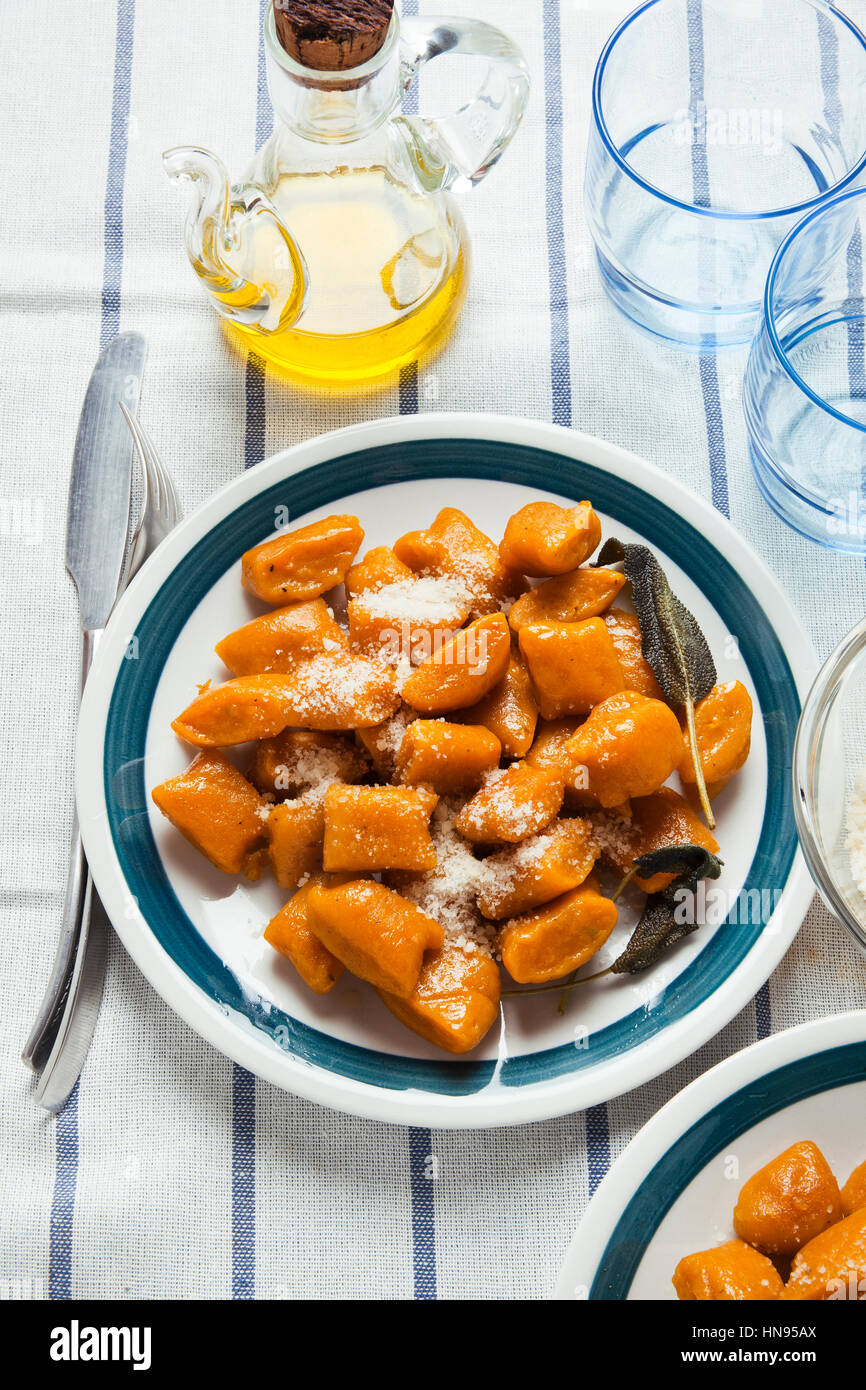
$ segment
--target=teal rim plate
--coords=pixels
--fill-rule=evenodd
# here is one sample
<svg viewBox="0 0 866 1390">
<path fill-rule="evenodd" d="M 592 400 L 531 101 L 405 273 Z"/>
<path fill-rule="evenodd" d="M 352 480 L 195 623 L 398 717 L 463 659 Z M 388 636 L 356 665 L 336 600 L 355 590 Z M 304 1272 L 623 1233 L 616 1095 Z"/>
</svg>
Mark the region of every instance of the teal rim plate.
<svg viewBox="0 0 866 1390">
<path fill-rule="evenodd" d="M 85 693 L 78 746 L 77 787 L 82 834 L 97 886 L 121 938 L 151 983 L 187 1022 L 227 1055 L 278 1085 L 338 1108 L 386 1120 L 460 1127 L 521 1123 L 596 1104 L 657 1075 L 705 1042 L 752 997 L 791 943 L 813 892 L 797 849 L 790 790 L 792 751 L 802 692 L 815 668 L 811 647 L 778 584 L 746 542 L 713 508 L 654 467 L 610 445 L 556 427 L 492 416 L 427 415 L 380 421 L 321 437 L 277 455 L 235 480 L 177 527 L 139 574 L 113 615 Z M 273 885 L 235 885 L 184 846 L 150 805 L 150 787 L 183 767 L 190 756 L 170 731 L 169 722 L 205 679 L 225 678 L 212 650 L 217 639 L 257 611 L 238 583 L 240 554 L 287 522 L 292 526 L 335 510 L 358 512 L 370 547 L 427 524 L 442 505 L 459 506 L 497 537 L 510 513 L 537 495 L 594 502 L 608 534 L 643 540 L 659 553 L 677 591 L 706 627 L 721 679 L 744 679 L 756 705 L 752 758 L 719 802 L 719 835 L 726 867 L 715 918 L 647 975 L 575 992 L 573 1008 L 563 1019 L 545 996 L 505 1001 L 501 1027 L 470 1058 L 448 1058 L 401 1029 L 366 988 L 346 979 L 325 1000 L 309 996 L 261 941 L 263 925 L 282 902 Z"/>
<path fill-rule="evenodd" d="M 731 1214 L 740 1188 L 751 1174 L 796 1142 L 811 1140 L 823 1151 L 840 1184 L 866 1159 L 866 1012 L 861 1011 L 810 1022 L 754 1044 L 703 1074 L 658 1112 L 619 1157 L 599 1187 L 579 1225 L 558 1278 L 555 1297 L 562 1300 L 642 1301 L 676 1300 L 671 1280 L 677 1262 L 687 1255 L 734 1239 Z"/>
</svg>

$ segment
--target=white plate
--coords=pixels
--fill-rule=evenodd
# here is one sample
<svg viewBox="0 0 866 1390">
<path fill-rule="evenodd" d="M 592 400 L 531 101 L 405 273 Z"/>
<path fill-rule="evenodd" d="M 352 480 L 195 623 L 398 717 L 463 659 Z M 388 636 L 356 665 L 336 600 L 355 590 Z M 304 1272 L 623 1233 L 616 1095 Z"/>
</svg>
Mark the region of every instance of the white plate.
<svg viewBox="0 0 866 1390">
<path fill-rule="evenodd" d="M 554 1297 L 561 1300 L 676 1301 L 671 1278 L 682 1257 L 733 1239 L 732 1214 L 738 1192 L 748 1177 L 792 1144 L 809 1139 L 821 1148 L 840 1184 L 866 1159 L 866 1011 L 810 1022 L 756 1043 L 702 1075 L 660 1110 L 625 1149 L 598 1188 L 576 1232 L 559 1275 Z"/>
<path fill-rule="evenodd" d="M 195 1029 L 231 1057 L 274 1083 L 336 1108 L 396 1122 L 475 1127 L 527 1122 L 596 1104 L 655 1076 L 706 1041 L 752 997 L 785 952 L 805 914 L 813 890 L 796 848 L 789 789 L 791 752 L 801 693 L 815 667 L 810 645 L 779 586 L 751 548 L 714 509 L 653 467 L 618 448 L 556 427 L 491 416 L 448 414 L 383 420 L 321 437 L 276 456 L 238 478 L 182 523 L 153 556 L 125 595 L 104 636 L 81 711 L 77 779 L 82 834 L 97 886 L 123 942 L 156 989 Z M 239 586 L 239 555 L 287 520 L 299 525 L 335 510 L 358 513 L 370 547 L 427 524 L 443 505 L 457 505 L 497 538 L 512 511 L 537 496 L 594 501 L 607 535 L 644 540 L 660 555 L 676 592 L 703 623 L 723 680 L 742 679 L 756 703 L 752 757 L 717 803 L 725 869 L 718 886 L 733 903 L 742 887 L 765 894 L 763 918 L 701 929 L 645 976 L 610 979 L 576 992 L 569 1014 L 559 1015 L 553 994 L 505 1002 L 502 1023 L 468 1059 L 445 1056 L 399 1026 L 369 989 L 347 976 L 323 999 L 310 994 L 262 940 L 262 927 L 283 901 L 273 882 L 240 885 L 214 870 L 172 830 L 150 803 L 150 787 L 184 767 L 190 754 L 171 734 L 169 722 L 194 697 L 198 683 L 226 676 L 213 652 L 214 641 L 261 610 Z M 629 930 L 626 918 L 599 961 L 612 959 Z"/>
</svg>

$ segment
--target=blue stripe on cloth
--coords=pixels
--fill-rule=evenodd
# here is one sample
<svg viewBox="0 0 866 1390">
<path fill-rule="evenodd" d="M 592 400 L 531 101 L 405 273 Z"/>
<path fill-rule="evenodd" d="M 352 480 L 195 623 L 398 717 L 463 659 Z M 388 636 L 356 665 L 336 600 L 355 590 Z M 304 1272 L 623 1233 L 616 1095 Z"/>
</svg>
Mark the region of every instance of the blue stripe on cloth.
<svg viewBox="0 0 866 1390">
<path fill-rule="evenodd" d="M 256 1087 L 255 1076 L 234 1062 L 232 1070 L 232 1173 L 231 1200 L 232 1252 L 232 1299 L 251 1300 L 255 1298 L 256 1269 L 255 1258 L 256 1219 Z M 244 467 L 249 468 L 262 461 L 265 455 L 266 435 L 266 365 L 262 358 L 250 351 L 247 357 L 245 373 L 245 412 Z M 259 36 L 257 56 L 257 93 L 255 123 L 255 145 L 256 151 L 268 140 L 273 128 L 273 115 L 267 88 L 263 24 L 269 0 L 262 0 L 259 16 Z"/>
<path fill-rule="evenodd" d="M 697 119 L 697 114 L 704 102 L 703 0 L 688 0 L 687 19 L 690 78 L 690 108 L 694 117 L 691 155 L 694 202 L 699 207 L 710 207 L 709 171 L 705 139 L 696 138 L 698 130 L 706 131 L 705 122 Z M 706 348 L 699 354 L 699 373 L 707 432 L 712 502 L 726 517 L 730 516 L 726 452 L 716 351 Z"/>
<path fill-rule="evenodd" d="M 818 12 L 816 16 L 819 44 L 821 84 L 824 101 L 824 115 L 829 132 L 838 140 L 842 116 L 842 111 L 839 88 L 839 46 L 836 25 L 829 15 Z"/>
<path fill-rule="evenodd" d="M 232 1073 L 232 1299 L 253 1299 L 255 1295 L 255 1180 L 256 1158 L 256 1105 L 255 1078 L 235 1062 Z M 245 387 L 246 415 L 244 450 L 244 466 L 248 468 L 263 460 L 265 447 L 266 407 L 265 402 L 265 363 L 252 351 L 247 357 Z"/>
<path fill-rule="evenodd" d="M 256 1103 L 255 1078 L 235 1062 L 232 1076 L 232 1299 L 251 1299 L 255 1298 L 255 1181 L 256 1159 Z M 266 419 L 265 386 L 265 362 L 251 351 L 247 356 L 245 386 L 246 417 L 244 448 L 245 468 L 252 467 L 264 458 Z"/>
<path fill-rule="evenodd" d="M 101 302 L 100 350 L 119 332 L 121 287 L 124 249 L 123 222 L 123 198 L 127 153 L 135 15 L 135 0 L 117 0 L 111 122 L 104 208 L 104 257 Z M 48 1291 L 50 1300 L 71 1298 L 73 1232 L 79 1156 L 79 1080 L 56 1121 L 55 1140 L 55 1178 L 50 1218 Z"/>
<path fill-rule="evenodd" d="M 756 1030 L 756 1036 L 758 1040 L 768 1037 L 772 1031 L 771 1001 L 769 980 L 759 990 L 755 998 Z"/>
<path fill-rule="evenodd" d="M 414 1300 L 432 1301 L 437 1299 L 437 1283 L 434 1198 L 435 1164 L 432 1152 L 432 1138 L 430 1129 L 412 1127 L 409 1131 L 410 1182 L 411 1190 Z"/>
<path fill-rule="evenodd" d="M 863 248 L 861 232 L 857 227 L 847 249 L 847 288 L 849 301 L 847 330 L 849 391 L 853 400 L 866 399 L 866 363 L 864 359 L 864 326 L 862 317 L 854 317 L 862 312 L 863 282 Z M 839 43 L 837 30 L 829 15 L 818 13 L 817 18 L 821 65 L 821 76 L 826 125 L 832 137 L 839 143 L 842 118 L 842 107 L 839 83 Z M 861 498 L 866 492 L 866 467 L 861 475 Z"/>
<path fill-rule="evenodd" d="M 249 352 L 247 356 L 245 378 L 245 403 L 246 415 L 244 449 L 244 467 L 249 468 L 262 461 L 265 455 L 266 421 L 266 366 L 265 361 L 254 352 Z"/>
<path fill-rule="evenodd" d="M 271 0 L 262 0 L 261 8 L 257 64 L 257 93 L 255 147 L 256 151 L 266 142 L 273 130 L 273 113 L 267 87 L 264 35 L 264 23 Z"/>
<path fill-rule="evenodd" d="M 544 0 L 543 9 L 544 48 L 546 217 L 550 314 L 552 416 L 554 423 L 569 427 L 572 423 L 572 400 L 567 279 L 563 204 L 563 123 L 560 0 Z"/>
<path fill-rule="evenodd" d="M 866 365 L 864 361 L 864 327 L 862 318 L 853 317 L 863 296 L 863 252 L 862 237 L 858 226 L 854 233 L 847 250 L 847 288 L 852 314 L 847 324 L 849 389 L 853 399 L 866 399 Z M 825 118 L 828 130 L 838 143 L 840 139 L 842 112 L 839 85 L 839 43 L 836 27 L 828 15 L 819 13 L 817 17 L 820 57 L 820 66 Z"/>
<path fill-rule="evenodd" d="M 599 1104 L 585 1111 L 585 1135 L 588 1177 L 588 1196 L 592 1197 L 610 1166 L 611 1156 L 608 1112 L 606 1104 Z"/>
<path fill-rule="evenodd" d="M 50 1217 L 48 1299 L 71 1299 L 72 1255 L 72 1243 L 79 1151 L 78 1114 L 79 1080 L 56 1122 L 56 1172 Z"/>
<path fill-rule="evenodd" d="M 863 285 L 863 241 L 859 226 L 855 231 L 849 244 L 847 255 L 847 286 L 852 316 L 847 325 L 849 390 L 853 400 L 866 400 L 866 343 L 864 339 L 864 323 L 862 315 Z"/>
<path fill-rule="evenodd" d="M 418 362 L 413 362 L 401 367 L 399 374 L 399 415 L 418 414 L 419 403 L 418 384 Z"/>
<path fill-rule="evenodd" d="M 232 1299 L 237 1300 L 250 1300 L 255 1298 L 255 1242 L 256 1104 L 255 1076 L 234 1063 L 232 1079 Z"/>
<path fill-rule="evenodd" d="M 104 260 L 100 349 L 119 332 L 121 283 L 124 248 L 123 197 L 127 155 L 135 13 L 135 0 L 118 0 L 117 10 L 112 111 L 104 211 Z"/>
</svg>

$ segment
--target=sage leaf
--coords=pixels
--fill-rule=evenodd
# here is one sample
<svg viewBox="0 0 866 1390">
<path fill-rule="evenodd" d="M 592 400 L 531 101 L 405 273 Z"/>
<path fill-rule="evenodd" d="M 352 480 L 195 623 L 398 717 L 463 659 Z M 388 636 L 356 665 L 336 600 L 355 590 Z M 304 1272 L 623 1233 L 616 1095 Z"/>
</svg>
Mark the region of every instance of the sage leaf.
<svg viewBox="0 0 866 1390">
<path fill-rule="evenodd" d="M 691 844 L 664 847 L 641 856 L 634 861 L 634 870 L 644 878 L 660 872 L 671 872 L 677 875 L 665 889 L 648 896 L 644 909 L 627 946 L 609 969 L 615 974 L 637 974 L 651 967 L 673 946 L 696 929 L 701 924 L 678 911 L 684 892 L 695 892 L 699 881 L 704 878 L 717 879 L 721 874 L 722 860 L 701 846 Z"/>
<path fill-rule="evenodd" d="M 685 712 L 688 745 L 700 801 L 709 827 L 714 830 L 715 824 L 698 751 L 695 724 L 695 705 L 711 691 L 717 680 L 716 667 L 707 641 L 696 619 L 671 590 L 667 577 L 656 557 L 645 545 L 627 544 L 612 537 L 605 543 L 595 563 L 599 567 L 622 561 L 625 576 L 631 583 L 633 600 L 640 626 L 643 652 L 657 679 L 667 702 L 676 710 Z"/>
<path fill-rule="evenodd" d="M 702 845 L 692 844 L 683 844 L 660 847 L 641 856 L 633 861 L 634 872 L 643 879 L 648 879 L 659 873 L 670 873 L 674 875 L 672 882 L 662 891 L 662 895 L 676 901 L 676 895 L 682 890 L 694 892 L 699 881 L 704 878 L 717 879 L 721 874 L 722 861 Z"/>
<path fill-rule="evenodd" d="M 613 974 L 636 974 L 652 967 L 667 950 L 696 929 L 697 923 L 684 920 L 678 921 L 675 914 L 675 906 L 661 894 L 653 894 L 648 899 L 643 913 L 627 946 L 610 968 Z"/>
</svg>

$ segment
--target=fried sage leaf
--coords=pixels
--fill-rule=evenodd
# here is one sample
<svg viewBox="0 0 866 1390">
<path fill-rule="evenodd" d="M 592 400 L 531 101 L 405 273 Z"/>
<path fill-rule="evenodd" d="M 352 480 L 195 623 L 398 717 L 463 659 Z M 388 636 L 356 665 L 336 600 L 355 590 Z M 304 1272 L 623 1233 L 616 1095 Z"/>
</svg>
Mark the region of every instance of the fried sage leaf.
<svg viewBox="0 0 866 1390">
<path fill-rule="evenodd" d="M 697 928 L 701 924 L 681 911 L 683 893 L 695 893 L 699 881 L 704 878 L 717 879 L 721 872 L 723 862 L 701 845 L 681 845 L 660 848 L 634 860 L 634 871 L 646 879 L 657 873 L 675 873 L 675 877 L 667 887 L 647 898 L 644 910 L 627 946 L 610 968 L 612 974 L 639 973 L 653 966 L 666 951 Z"/>
<path fill-rule="evenodd" d="M 633 599 L 641 630 L 643 652 L 656 677 L 668 703 L 675 709 L 685 713 L 688 744 L 701 803 L 709 828 L 716 828 L 698 751 L 695 724 L 695 704 L 706 696 L 716 683 L 716 667 L 707 641 L 696 619 L 673 593 L 664 571 L 655 556 L 646 546 L 624 543 L 612 537 L 604 546 L 594 564 L 602 566 L 621 561 L 627 578 L 632 585 Z"/>
<path fill-rule="evenodd" d="M 634 872 L 644 879 L 649 879 L 660 872 L 674 874 L 674 879 L 661 894 L 674 900 L 681 890 L 695 892 L 698 882 L 704 878 L 717 879 L 721 873 L 722 861 L 704 846 L 690 843 L 678 845 L 664 846 L 638 857 L 633 863 Z"/>
</svg>

